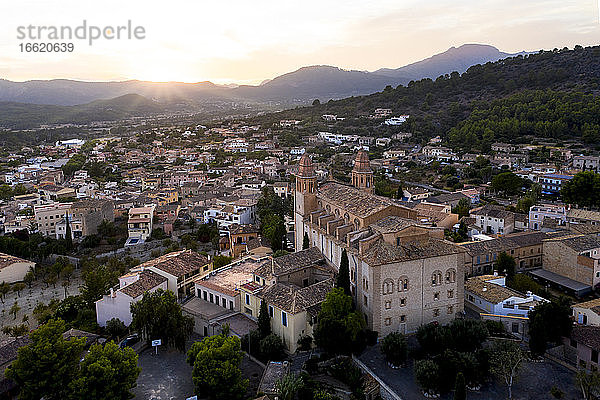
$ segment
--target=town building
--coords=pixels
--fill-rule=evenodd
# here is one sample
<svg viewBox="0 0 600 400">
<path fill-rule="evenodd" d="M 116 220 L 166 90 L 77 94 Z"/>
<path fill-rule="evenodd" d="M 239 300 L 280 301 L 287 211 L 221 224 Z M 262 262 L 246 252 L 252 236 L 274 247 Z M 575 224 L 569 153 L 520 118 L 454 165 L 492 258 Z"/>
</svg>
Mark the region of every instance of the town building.
<svg viewBox="0 0 600 400">
<path fill-rule="evenodd" d="M 578 325 L 573 327 L 570 337 L 566 342 L 576 353 L 576 363 L 577 367 L 589 371 L 598 371 L 600 366 L 599 360 L 600 346 L 600 327 L 596 326 L 580 326 Z"/>
<path fill-rule="evenodd" d="M 52 202 L 52 203 L 34 206 L 34 210 L 35 222 L 36 222 L 38 231 L 44 236 L 56 237 L 56 224 L 58 223 L 68 214 L 73 203 L 64 203 Z"/>
<path fill-rule="evenodd" d="M 575 234 L 544 240 L 543 245 L 543 268 L 531 271 L 530 272 L 535 278 L 568 291 L 578 296 L 588 293 L 600 283 L 600 236 L 594 234 L 584 235 Z"/>
<path fill-rule="evenodd" d="M 470 215 L 475 218 L 475 224 L 481 229 L 481 233 L 486 234 L 498 234 L 500 235 L 512 233 L 515 229 L 515 213 L 505 210 L 504 207 L 489 204 L 471 211 Z"/>
<path fill-rule="evenodd" d="M 155 205 L 150 205 L 148 206 L 131 208 L 128 213 L 128 238 L 125 245 L 134 245 L 145 242 L 152 233 Z"/>
<path fill-rule="evenodd" d="M 308 235 L 311 246 L 318 248 L 328 264 L 336 271 L 339 267 L 342 251 L 346 250 L 349 257 L 351 289 L 358 310 L 364 315 L 368 327 L 383 336 L 391 332 L 414 332 L 420 325 L 431 322 L 447 323 L 463 310 L 464 278 L 464 249 L 443 239 L 443 229 L 418 224 L 416 211 L 400 205 L 390 199 L 374 195 L 366 185 L 348 186 L 331 180 L 318 186 L 311 159 L 305 154 L 300 161 L 297 175 L 294 214 L 296 249 L 301 249 L 304 235 Z M 366 153 L 356 155 L 355 168 L 367 175 L 368 171 L 363 167 L 367 161 Z"/>
<path fill-rule="evenodd" d="M 571 306 L 574 318 L 577 323 L 581 325 L 585 325 L 600 326 L 600 298 L 591 300 L 575 304 Z"/>
<path fill-rule="evenodd" d="M 105 295 L 99 300 L 95 302 L 97 322 L 100 326 L 105 327 L 107 322 L 114 318 L 121 320 L 127 327 L 132 323 L 131 305 L 140 300 L 146 292 L 153 292 L 159 289 L 167 290 L 167 278 L 149 270 L 138 268 L 136 271 L 129 273 L 119 278 L 119 288 L 110 288 L 110 293 Z"/>
<path fill-rule="evenodd" d="M 554 220 L 558 226 L 564 226 L 566 222 L 567 211 L 565 205 L 545 204 L 537 204 L 530 207 L 529 214 L 529 229 L 534 230 L 542 230 L 544 221 L 547 220 Z"/>
<path fill-rule="evenodd" d="M 530 292 L 523 294 L 506 286 L 505 281 L 505 277 L 493 275 L 486 275 L 468 278 L 465 283 L 465 306 L 480 314 L 483 320 L 489 319 L 500 321 L 505 325 L 507 331 L 522 337 L 527 334 L 528 324 L 528 314 L 538 305 L 547 301 L 547 300 Z"/>
<path fill-rule="evenodd" d="M 546 195 L 557 196 L 559 195 L 563 184 L 574 178 L 572 175 L 553 173 L 555 174 L 547 174 L 543 175 L 540 179 L 542 190 L 542 194 Z"/>
<path fill-rule="evenodd" d="M 459 244 L 466 250 L 465 263 L 465 272 L 470 275 L 492 274 L 494 264 L 501 253 L 505 253 L 515 259 L 515 266 L 517 271 L 523 271 L 542 266 L 543 240 L 553 236 L 540 232 L 521 232 L 487 240 L 468 242 Z"/>
<path fill-rule="evenodd" d="M 316 323 L 320 305 L 325 299 L 327 294 L 333 287 L 333 269 L 327 264 L 324 255 L 315 247 L 280 257 L 271 258 L 254 270 L 251 281 L 241 286 L 243 312 L 256 319 L 259 314 L 261 302 L 265 301 L 271 320 L 272 331 L 282 338 L 286 348 L 291 353 L 295 352 L 298 346 L 298 340 L 304 337 L 313 335 L 313 328 Z"/>
<path fill-rule="evenodd" d="M 234 258 L 237 258 L 241 255 L 248 251 L 247 244 L 252 240 L 258 238 L 260 231 L 259 226 L 249 225 L 239 225 L 235 224 L 229 226 L 229 237 L 230 243 L 229 247 L 230 251 L 230 255 Z"/>
<path fill-rule="evenodd" d="M 572 208 L 567 211 L 566 218 L 567 222 L 569 226 L 576 225 L 581 225 L 600 226 L 600 211 L 585 210 L 583 209 Z"/>
<path fill-rule="evenodd" d="M 600 156 L 586 156 L 580 155 L 573 157 L 572 164 L 573 168 L 581 170 L 589 170 L 593 171 L 598 172 L 598 168 L 600 164 Z"/>
<path fill-rule="evenodd" d="M 169 253 L 139 265 L 139 268 L 147 269 L 167 278 L 167 288 L 173 292 L 179 300 L 186 297 L 194 294 L 194 282 L 199 276 L 208 272 L 212 267 L 212 263 L 208 257 L 204 255 L 191 250 L 182 250 Z"/>
<path fill-rule="evenodd" d="M 114 221 L 114 204 L 111 200 L 91 199 L 85 199 L 73 203 L 68 214 L 68 219 L 70 227 L 72 239 L 80 239 L 92 235 L 97 234 L 99 225 L 105 220 L 109 222 Z M 67 217 L 66 216 L 56 223 L 56 235 L 57 239 L 66 238 Z"/>
</svg>

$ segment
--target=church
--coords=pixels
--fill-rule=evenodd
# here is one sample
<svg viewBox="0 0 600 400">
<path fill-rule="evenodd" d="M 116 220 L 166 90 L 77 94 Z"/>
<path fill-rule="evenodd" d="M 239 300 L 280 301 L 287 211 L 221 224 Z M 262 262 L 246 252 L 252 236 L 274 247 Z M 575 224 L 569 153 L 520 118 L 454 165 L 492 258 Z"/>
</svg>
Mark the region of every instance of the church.
<svg viewBox="0 0 600 400">
<path fill-rule="evenodd" d="M 302 249 L 303 239 L 307 236 L 311 247 L 317 247 L 335 271 L 339 270 L 342 251 L 347 250 L 350 267 L 351 289 L 357 309 L 364 314 L 368 327 L 383 336 L 392 332 L 413 333 L 422 325 L 433 322 L 445 324 L 455 318 L 456 314 L 463 311 L 464 285 L 464 249 L 444 239 L 443 229 L 419 223 L 416 211 L 402 205 L 394 200 L 374 194 L 374 178 L 367 153 L 361 149 L 356 156 L 351 174 L 351 186 L 331 180 L 319 185 L 311 159 L 306 152 L 300 159 L 296 179 L 294 204 L 295 242 L 296 251 Z"/>
</svg>

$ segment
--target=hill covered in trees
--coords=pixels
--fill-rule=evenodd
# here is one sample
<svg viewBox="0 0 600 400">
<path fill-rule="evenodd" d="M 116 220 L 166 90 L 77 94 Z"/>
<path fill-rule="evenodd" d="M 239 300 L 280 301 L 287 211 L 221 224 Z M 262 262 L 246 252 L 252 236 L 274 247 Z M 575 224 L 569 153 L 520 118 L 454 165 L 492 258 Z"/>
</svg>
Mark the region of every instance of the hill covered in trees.
<svg viewBox="0 0 600 400">
<path fill-rule="evenodd" d="M 387 87 L 381 92 L 366 96 L 353 97 L 257 117 L 257 122 L 268 123 L 290 118 L 303 119 L 318 124 L 322 114 L 335 114 L 347 119 L 333 127 L 340 133 L 354 131 L 356 127 L 369 125 L 364 117 L 371 114 L 376 107 L 391 108 L 395 114 L 410 114 L 412 118 L 400 129 L 413 133 L 415 138 L 423 140 L 440 135 L 454 148 L 465 151 L 473 149 L 484 150 L 493 142 L 501 140 L 518 141 L 524 136 L 534 136 L 557 140 L 576 137 L 582 138 L 589 143 L 597 143 L 599 136 L 598 96 L 600 92 L 600 46 L 583 48 L 577 45 L 574 50 L 564 49 L 519 56 L 481 65 L 472 66 L 462 75 L 457 72 L 441 76 L 434 80 L 426 79 L 410 82 L 407 86 Z M 372 132 L 372 128 L 367 127 L 365 133 Z"/>
</svg>

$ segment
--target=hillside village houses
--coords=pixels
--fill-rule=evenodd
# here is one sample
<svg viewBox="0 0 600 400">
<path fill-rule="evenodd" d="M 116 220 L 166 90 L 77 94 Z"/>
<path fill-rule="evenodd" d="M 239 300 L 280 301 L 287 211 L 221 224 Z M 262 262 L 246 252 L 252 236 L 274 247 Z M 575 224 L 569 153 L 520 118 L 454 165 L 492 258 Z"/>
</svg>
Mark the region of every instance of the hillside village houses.
<svg viewBox="0 0 600 400">
<path fill-rule="evenodd" d="M 66 176 L 61 169 L 80 146 L 48 146 L 46 156 L 3 173 L 3 179 L 13 185 L 26 184 L 28 192 L 4 206 L 4 233 L 25 229 L 55 238 L 64 238 L 67 220 L 75 241 L 98 233 L 98 226 L 104 219 L 127 227 L 126 245 L 131 252 L 141 250 L 158 227 L 175 241 L 191 226 L 215 222 L 219 229 L 218 246 L 207 256 L 189 249 L 156 256 L 148 251 L 144 262 L 119 278 L 119 284 L 96 302 L 97 322 L 103 327 L 112 317 L 131 323 L 130 305 L 147 293 L 160 289 L 174 291 L 186 314 L 195 318 L 194 330 L 201 335 L 212 335 L 228 325 L 233 335 L 242 336 L 255 328 L 261 302 L 266 302 L 273 332 L 281 337 L 288 352 L 295 352 L 300 338 L 313 335 L 321 304 L 334 284 L 343 249 L 348 253 L 352 296 L 367 325 L 381 337 L 393 332 L 413 333 L 424 323 L 444 324 L 462 315 L 465 307 L 484 318 L 502 321 L 510 332 L 522 337 L 527 331 L 527 312 L 545 300 L 530 293 L 519 293 L 507 287 L 503 277 L 494 276 L 494 262 L 503 251 L 515 258 L 517 272 L 526 273 L 545 285 L 582 296 L 592 291 L 599 281 L 597 230 L 600 223 L 600 213 L 540 199 L 526 214 L 506 210 L 507 206 L 479 205 L 496 199 L 486 181 L 456 189 L 438 190 L 440 182 L 406 182 L 401 200 L 375 195 L 377 179 L 409 170 L 411 164 L 453 166 L 462 180 L 463 169 L 483 157 L 489 159 L 492 167 L 508 169 L 543 186 L 543 190 L 557 195 L 560 184 L 575 173 L 550 161 L 532 162 L 522 145 L 494 143 L 491 154 L 457 153 L 440 137 L 417 143 L 411 142 L 412 134 L 399 131 L 400 118 L 408 117 L 389 109 L 378 109 L 373 113 L 389 134 L 349 135 L 333 126 L 340 116 L 323 116 L 323 128 L 286 145 L 284 131 L 304 129 L 300 120 L 281 120 L 266 128 L 229 124 L 205 129 L 206 135 L 190 135 L 204 131 L 189 127 L 176 134 L 177 144 L 171 144 L 165 130 L 112 140 L 98 140 L 87 158 L 112 166 L 103 172 L 116 175 L 105 183 L 83 168 Z M 277 257 L 261 233 L 256 206 L 263 187 L 271 187 L 280 198 L 294 198 L 293 220 L 286 221 L 296 252 Z M 348 183 L 337 182 L 331 175 L 329 162 L 312 148 L 324 145 L 352 165 Z M 0 267 L 0 281 L 18 282 L 34 262 L 13 258 Z M 598 305 L 592 301 L 574 305 L 573 316 L 582 325 L 597 325 Z M 583 171 L 598 168 L 595 156 L 571 156 L 564 154 L 563 166 Z M 446 232 L 457 231 L 461 221 L 467 224 L 469 236 L 463 243 L 449 242 Z M 220 254 L 234 257 L 230 264 L 213 270 L 212 255 Z M 464 199 L 473 207 L 463 219 L 452 210 Z M 211 135 L 219 138 L 190 145 L 184 141 Z M 380 158 L 371 161 L 364 148 L 371 148 Z M 301 251 L 305 234 L 309 240 L 309 248 Z"/>
</svg>

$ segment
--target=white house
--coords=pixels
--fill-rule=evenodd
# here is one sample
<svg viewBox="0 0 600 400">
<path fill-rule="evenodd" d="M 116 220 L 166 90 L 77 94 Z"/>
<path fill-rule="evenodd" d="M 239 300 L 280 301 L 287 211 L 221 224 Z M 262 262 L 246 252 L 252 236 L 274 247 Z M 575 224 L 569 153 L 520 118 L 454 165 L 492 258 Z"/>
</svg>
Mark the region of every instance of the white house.
<svg viewBox="0 0 600 400">
<path fill-rule="evenodd" d="M 102 299 L 96 301 L 97 321 L 100 326 L 105 326 L 107 321 L 113 318 L 118 318 L 128 326 L 131 322 L 130 305 L 141 299 L 144 293 L 160 289 L 172 291 L 178 299 L 182 299 L 192 294 L 194 287 L 193 281 L 211 270 L 211 262 L 208 257 L 191 250 L 183 250 L 170 253 L 141 264 L 128 273 L 119 278 L 119 288 L 111 288 L 109 295 L 104 295 Z"/>
<path fill-rule="evenodd" d="M 167 290 L 167 278 L 149 270 L 139 269 L 137 271 L 125 275 L 119 278 L 119 289 L 111 288 L 110 293 L 96 302 L 97 323 L 101 326 L 106 326 L 106 322 L 116 317 L 123 322 L 127 326 L 131 324 L 132 318 L 130 306 L 141 299 L 146 292 L 152 292 L 160 289 Z"/>
<path fill-rule="evenodd" d="M 531 206 L 529 212 L 529 229 L 534 230 L 541 230 L 543 223 L 544 219 L 548 218 L 557 221 L 558 225 L 565 225 L 567 218 L 567 213 L 565 205 L 544 204 L 540 204 Z"/>
<path fill-rule="evenodd" d="M 539 304 L 547 301 L 547 300 L 530 292 L 523 294 L 505 286 L 505 277 L 492 275 L 484 275 L 468 278 L 465 283 L 465 306 L 477 311 L 485 314 L 505 316 L 527 317 L 529 312 Z"/>
<path fill-rule="evenodd" d="M 573 316 L 578 324 L 585 325 L 600 326 L 600 299 L 594 299 L 588 301 L 572 305 Z"/>
<path fill-rule="evenodd" d="M 407 121 L 409 117 L 409 115 L 403 115 L 396 117 L 392 117 L 384 121 L 384 122 L 386 125 L 395 126 L 401 125 Z"/>
</svg>

